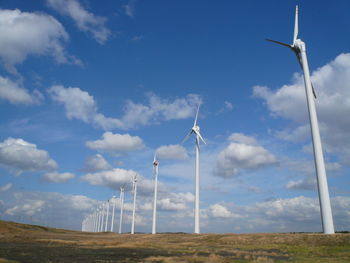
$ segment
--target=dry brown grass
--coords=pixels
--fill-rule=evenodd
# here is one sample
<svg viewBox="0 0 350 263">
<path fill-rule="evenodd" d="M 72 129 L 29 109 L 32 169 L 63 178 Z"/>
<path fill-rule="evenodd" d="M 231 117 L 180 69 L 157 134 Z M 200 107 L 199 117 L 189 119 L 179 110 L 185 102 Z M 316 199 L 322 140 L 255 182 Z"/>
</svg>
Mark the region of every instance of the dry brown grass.
<svg viewBox="0 0 350 263">
<path fill-rule="evenodd" d="M 155 235 L 143 234 L 132 235 L 128 234 L 119 235 L 114 233 L 87 233 L 5 222 L 0 221 L 0 262 L 31 262 L 35 263 L 42 262 L 167 262 L 190 262 L 197 263 L 216 262 L 220 263 L 233 262 L 250 262 L 261 263 L 282 262 L 286 261 L 291 262 L 350 262 L 350 234 L 327 235 L 317 234 L 205 234 L 198 235 L 186 234 L 159 234 Z"/>
</svg>

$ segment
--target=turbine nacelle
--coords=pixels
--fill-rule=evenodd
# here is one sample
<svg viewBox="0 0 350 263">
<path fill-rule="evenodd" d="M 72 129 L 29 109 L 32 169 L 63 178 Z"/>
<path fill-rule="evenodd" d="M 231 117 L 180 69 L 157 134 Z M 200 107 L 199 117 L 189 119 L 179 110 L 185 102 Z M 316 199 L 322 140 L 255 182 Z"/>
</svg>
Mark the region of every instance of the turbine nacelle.
<svg viewBox="0 0 350 263">
<path fill-rule="evenodd" d="M 291 47 L 293 50 L 298 52 L 299 53 L 303 51 L 306 51 L 305 44 L 301 39 L 296 39 Z"/>
</svg>

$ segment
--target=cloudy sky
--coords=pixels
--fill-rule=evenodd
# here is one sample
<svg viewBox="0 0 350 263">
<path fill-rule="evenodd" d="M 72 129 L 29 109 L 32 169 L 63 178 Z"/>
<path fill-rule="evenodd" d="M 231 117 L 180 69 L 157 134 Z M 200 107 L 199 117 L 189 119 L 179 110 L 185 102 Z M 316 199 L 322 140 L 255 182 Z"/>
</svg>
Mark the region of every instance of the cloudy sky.
<svg viewBox="0 0 350 263">
<path fill-rule="evenodd" d="M 35 1 L 3 0 L 0 5 L 0 219 L 79 230 L 83 218 L 114 195 L 119 196 L 119 185 L 130 184 L 132 175 L 139 176 L 136 231 L 150 232 L 153 194 L 152 164 L 154 152 L 158 150 L 159 170 L 158 231 L 193 232 L 194 170 L 194 138 L 179 145 L 192 126 L 197 104 L 202 103 L 199 119 L 202 134 L 208 145 L 201 145 L 201 231 L 223 233 L 310 231 L 322 231 L 303 79 L 296 58 L 290 50 L 264 41 L 269 38 L 287 42 L 292 42 L 295 1 L 221 1 L 107 0 L 103 1 L 87 0 L 39 0 Z M 350 229 L 350 117 L 350 33 L 349 2 L 338 0 L 331 3 L 323 1 L 304 1 L 300 6 L 300 37 L 306 42 L 313 85 L 317 94 L 316 102 L 323 142 L 331 200 L 336 230 Z M 131 193 L 127 190 L 124 231 L 130 231 Z"/>
</svg>

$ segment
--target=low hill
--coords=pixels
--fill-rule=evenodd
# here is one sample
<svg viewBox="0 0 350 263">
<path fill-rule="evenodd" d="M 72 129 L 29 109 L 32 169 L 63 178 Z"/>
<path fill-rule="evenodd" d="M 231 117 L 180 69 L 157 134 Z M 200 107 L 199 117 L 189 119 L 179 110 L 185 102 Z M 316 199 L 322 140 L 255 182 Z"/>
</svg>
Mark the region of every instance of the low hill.
<svg viewBox="0 0 350 263">
<path fill-rule="evenodd" d="M 7 262 L 11 263 L 22 262 L 30 263 L 59 262 L 79 263 L 96 262 L 162 262 L 166 263 L 173 262 L 294 262 L 350 262 L 350 233 L 342 234 L 328 235 L 308 233 L 278 234 L 202 234 L 198 235 L 181 233 L 175 234 L 170 233 L 153 235 L 147 234 L 124 234 L 120 235 L 113 233 L 91 233 L 50 228 L 39 226 L 0 221 L 0 263 Z"/>
</svg>

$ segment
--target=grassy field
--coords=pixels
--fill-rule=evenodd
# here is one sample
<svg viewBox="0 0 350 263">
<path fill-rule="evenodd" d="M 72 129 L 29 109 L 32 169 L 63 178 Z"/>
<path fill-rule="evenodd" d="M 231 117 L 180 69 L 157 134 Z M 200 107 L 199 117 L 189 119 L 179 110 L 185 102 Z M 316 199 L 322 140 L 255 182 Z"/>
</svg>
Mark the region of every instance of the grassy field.
<svg viewBox="0 0 350 263">
<path fill-rule="evenodd" d="M 323 235 L 319 234 L 213 234 L 202 234 L 198 235 L 188 234 L 159 234 L 155 235 L 145 234 L 124 234 L 120 235 L 112 233 L 87 233 L 0 221 L 0 263 L 7 262 L 24 262 L 28 263 L 59 262 L 79 263 L 94 262 L 182 262 L 294 262 L 350 262 L 350 234 Z"/>
</svg>

